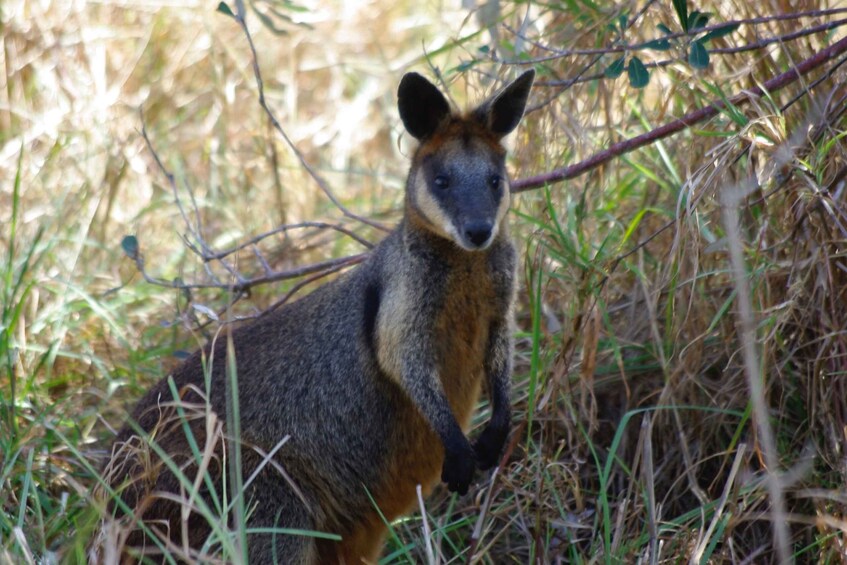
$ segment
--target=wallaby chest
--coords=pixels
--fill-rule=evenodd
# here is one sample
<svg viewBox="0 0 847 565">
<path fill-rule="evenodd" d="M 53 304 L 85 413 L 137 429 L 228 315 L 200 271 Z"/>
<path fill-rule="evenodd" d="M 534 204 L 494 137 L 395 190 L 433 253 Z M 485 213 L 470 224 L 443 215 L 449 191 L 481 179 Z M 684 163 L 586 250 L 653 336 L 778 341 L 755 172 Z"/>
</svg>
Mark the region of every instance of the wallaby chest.
<svg viewBox="0 0 847 565">
<path fill-rule="evenodd" d="M 416 343 L 429 343 L 432 349 L 419 355 L 433 355 L 438 378 L 455 416 L 462 427 L 466 429 L 483 380 L 486 354 L 492 325 L 505 322 L 510 313 L 514 282 L 513 250 L 509 241 L 505 238 L 489 251 L 481 253 L 460 253 L 443 259 L 437 266 L 416 264 L 415 260 L 405 261 L 405 268 L 398 268 L 388 280 L 381 296 L 376 326 L 377 355 L 380 367 L 390 378 L 400 380 L 404 363 L 415 363 Z"/>
<path fill-rule="evenodd" d="M 435 318 L 434 329 L 437 362 L 439 366 L 439 377 L 454 414 L 463 429 L 467 429 L 472 411 L 479 395 L 482 380 L 490 327 L 501 310 L 496 300 L 497 294 L 495 274 L 483 257 L 475 257 L 467 263 L 452 269 L 445 285 L 443 302 Z"/>
</svg>

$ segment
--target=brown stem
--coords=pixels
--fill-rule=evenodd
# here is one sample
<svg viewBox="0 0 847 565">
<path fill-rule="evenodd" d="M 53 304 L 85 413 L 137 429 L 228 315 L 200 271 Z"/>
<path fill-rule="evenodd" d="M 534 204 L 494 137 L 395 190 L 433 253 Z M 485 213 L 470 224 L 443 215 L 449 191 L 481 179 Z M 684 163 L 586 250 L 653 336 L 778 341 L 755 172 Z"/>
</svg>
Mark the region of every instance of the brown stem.
<svg viewBox="0 0 847 565">
<path fill-rule="evenodd" d="M 293 224 L 287 224 L 279 226 L 273 229 L 257 235 L 241 243 L 223 251 L 203 253 L 202 259 L 206 262 L 218 260 L 255 244 L 273 235 L 284 233 L 298 229 L 329 229 L 344 234 L 369 249 L 375 247 L 372 243 L 344 227 L 340 225 L 322 222 L 310 221 Z"/>
<path fill-rule="evenodd" d="M 518 193 L 579 176 L 605 163 L 614 158 L 662 139 L 716 115 L 728 104 L 723 101 L 717 101 L 709 105 L 691 112 L 676 120 L 640 135 L 615 144 L 578 163 L 535 176 L 516 180 L 511 183 L 512 192 Z M 795 67 L 765 82 L 762 88 L 758 86 L 740 93 L 729 99 L 728 103 L 733 106 L 745 103 L 752 97 L 758 97 L 767 92 L 774 92 L 794 82 L 800 77 L 819 67 L 847 50 L 847 36 L 834 44 L 803 61 Z"/>
<path fill-rule="evenodd" d="M 206 283 L 189 283 L 167 280 L 154 277 L 145 270 L 143 253 L 137 252 L 131 257 L 134 261 L 138 270 L 146 282 L 159 286 L 182 289 L 220 289 L 238 293 L 245 292 L 254 287 L 262 284 L 301 277 L 315 273 L 352 265 L 362 262 L 369 254 L 363 253 L 322 261 L 286 270 L 267 273 L 262 276 L 246 279 L 239 276 L 236 281 L 229 283 L 220 282 Z"/>
</svg>

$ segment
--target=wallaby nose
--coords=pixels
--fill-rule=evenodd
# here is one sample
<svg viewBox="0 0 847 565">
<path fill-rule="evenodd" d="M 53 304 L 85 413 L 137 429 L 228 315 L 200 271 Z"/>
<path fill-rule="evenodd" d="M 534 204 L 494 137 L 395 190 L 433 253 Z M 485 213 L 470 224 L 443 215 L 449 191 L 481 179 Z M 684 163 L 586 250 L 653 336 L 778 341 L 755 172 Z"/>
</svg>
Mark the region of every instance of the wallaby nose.
<svg viewBox="0 0 847 565">
<path fill-rule="evenodd" d="M 465 227 L 465 236 L 474 246 L 479 247 L 488 241 L 492 231 L 492 224 L 488 221 L 471 221 Z"/>
</svg>

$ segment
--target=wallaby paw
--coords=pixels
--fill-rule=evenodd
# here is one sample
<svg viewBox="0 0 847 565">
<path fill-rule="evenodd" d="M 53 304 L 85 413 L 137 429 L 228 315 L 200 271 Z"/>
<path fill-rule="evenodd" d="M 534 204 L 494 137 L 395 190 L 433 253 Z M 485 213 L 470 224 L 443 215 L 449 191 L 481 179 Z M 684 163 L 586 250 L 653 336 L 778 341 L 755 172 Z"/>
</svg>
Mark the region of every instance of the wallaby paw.
<svg viewBox="0 0 847 565">
<path fill-rule="evenodd" d="M 476 466 L 474 451 L 468 443 L 467 449 L 458 451 L 446 451 L 442 471 L 442 481 L 447 484 L 448 489 L 461 495 L 466 494 L 472 479 Z"/>
<path fill-rule="evenodd" d="M 508 436 L 508 427 L 497 427 L 488 425 L 476 441 L 474 447 L 477 465 L 482 470 L 487 470 L 495 466 L 499 461 L 505 441 Z"/>
</svg>

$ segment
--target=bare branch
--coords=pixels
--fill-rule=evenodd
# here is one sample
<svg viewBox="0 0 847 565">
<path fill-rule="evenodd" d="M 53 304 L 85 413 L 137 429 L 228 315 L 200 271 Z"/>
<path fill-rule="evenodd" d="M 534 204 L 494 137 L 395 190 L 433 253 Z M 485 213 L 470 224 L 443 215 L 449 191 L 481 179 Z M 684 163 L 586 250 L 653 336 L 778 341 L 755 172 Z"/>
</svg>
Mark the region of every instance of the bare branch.
<svg viewBox="0 0 847 565">
<path fill-rule="evenodd" d="M 135 262 L 137 269 L 148 283 L 170 288 L 185 289 L 219 289 L 239 293 L 246 291 L 256 286 L 272 282 L 296 278 L 315 273 L 329 270 L 339 267 L 344 267 L 361 262 L 367 257 L 369 253 L 363 253 L 309 264 L 286 270 L 267 273 L 262 276 L 247 279 L 239 276 L 239 281 L 231 283 L 216 282 L 210 283 L 187 283 L 179 281 L 171 281 L 154 277 L 145 271 L 143 254 L 139 251 L 132 258 Z"/>
<path fill-rule="evenodd" d="M 373 244 L 349 230 L 340 225 L 314 221 L 307 221 L 294 224 L 287 224 L 257 235 L 246 241 L 230 248 L 226 250 L 202 255 L 204 261 L 218 260 L 257 243 L 273 235 L 286 232 L 297 229 L 313 228 L 320 229 L 330 229 L 344 234 L 353 239 L 365 247 L 369 249 L 373 248 Z"/>
<path fill-rule="evenodd" d="M 380 223 L 354 213 L 344 206 L 333 193 L 329 185 L 309 163 L 304 156 L 286 133 L 268 105 L 265 97 L 264 84 L 258 62 L 256 50 L 250 33 L 245 20 L 246 13 L 243 1 L 239 0 L 236 3 L 236 13 L 233 17 L 242 29 L 250 47 L 252 58 L 252 66 L 257 85 L 260 104 L 275 128 L 298 159 L 301 165 L 309 174 L 317 184 L 321 190 L 340 211 L 345 216 L 385 232 L 390 232 L 390 228 Z"/>
<path fill-rule="evenodd" d="M 317 273 L 300 281 L 293 286 L 279 299 L 263 312 L 263 315 L 276 309 L 290 300 L 292 296 L 298 292 L 307 285 L 348 267 L 361 262 L 365 256 L 353 256 L 349 262 L 342 262 L 323 271 Z"/>
<path fill-rule="evenodd" d="M 201 329 L 216 321 L 223 324 L 231 322 L 240 322 L 259 318 L 268 314 L 286 303 L 298 292 L 308 285 L 319 280 L 361 262 L 366 255 L 348 257 L 349 261 L 341 261 L 337 264 L 316 273 L 311 276 L 307 277 L 293 285 L 284 295 L 271 305 L 262 311 L 252 315 L 232 315 L 229 320 L 223 317 L 235 303 L 247 293 L 247 291 L 231 294 L 232 298 L 227 302 L 226 306 L 218 309 L 215 313 L 218 319 L 216 320 L 211 317 L 205 322 L 198 325 L 196 329 Z"/>
<path fill-rule="evenodd" d="M 847 19 L 836 20 L 836 21 L 774 37 L 763 39 L 754 43 L 733 47 L 708 49 L 710 54 L 719 54 L 723 55 L 734 54 L 761 49 L 776 43 L 783 43 L 807 36 L 832 30 L 847 24 Z M 584 69 L 576 77 L 560 80 L 537 81 L 535 84 L 540 87 L 557 87 L 562 89 L 556 92 L 560 93 L 573 85 L 599 80 L 616 80 L 608 78 L 603 72 L 586 75 Z M 677 59 L 664 59 L 657 61 L 647 62 L 643 65 L 649 69 L 666 67 L 681 61 Z M 603 54 L 599 54 L 589 65 L 590 68 L 601 58 Z M 515 64 L 527 64 L 531 60 L 526 60 Z M 558 57 L 551 57 L 548 59 L 555 59 Z M 607 50 L 603 53 L 612 52 Z"/>
<path fill-rule="evenodd" d="M 179 211 L 186 226 L 195 241 L 201 241 L 202 239 L 197 230 L 199 230 L 199 225 L 195 228 L 190 221 L 180 198 L 176 184 L 174 175 L 167 169 L 153 146 L 148 134 L 144 117 L 143 108 L 139 108 L 139 112 L 142 129 L 141 133 L 147 147 L 153 157 L 156 164 L 161 173 L 165 176 L 170 186 Z M 186 243 L 194 250 L 193 243 L 185 239 Z"/>
<path fill-rule="evenodd" d="M 524 40 L 549 53 L 551 55 L 530 59 L 510 60 L 500 60 L 501 63 L 525 65 L 548 61 L 571 56 L 602 55 L 649 49 L 653 40 L 634 44 L 617 45 L 603 48 L 565 49 L 556 49 L 529 38 L 509 26 L 505 26 L 507 30 Z M 665 39 L 670 40 L 696 36 L 732 26 L 753 25 L 759 25 L 772 22 L 826 16 L 847 13 L 847 7 L 825 10 L 815 10 L 745 19 L 727 21 L 687 31 L 663 35 L 656 39 Z M 823 24 L 769 39 L 743 46 L 739 48 L 709 49 L 710 53 L 732 53 L 748 50 L 758 49 L 772 43 L 786 41 L 834 28 L 844 24 L 844 19 L 833 22 Z M 538 83 L 542 85 L 551 83 Z"/>
<path fill-rule="evenodd" d="M 283 271 L 273 271 L 256 246 L 259 242 L 273 235 L 297 229 L 330 229 L 346 235 L 368 249 L 372 248 L 373 244 L 342 225 L 323 222 L 305 222 L 284 225 L 255 236 L 244 242 L 222 251 L 214 251 L 202 236 L 199 210 L 192 192 L 191 197 L 196 219 L 194 224 L 181 199 L 174 175 L 167 169 L 152 143 L 146 128 L 143 113 L 141 111 L 142 136 L 159 170 L 167 180 L 188 233 L 180 236 L 187 248 L 203 260 L 205 272 L 212 282 L 205 283 L 163 279 L 152 276 L 146 271 L 143 253 L 139 251 L 132 256 L 137 268 L 147 283 L 165 287 L 185 290 L 198 289 L 219 289 L 227 291 L 231 296 L 226 309 L 248 293 L 252 287 L 272 282 L 313 275 L 295 286 L 274 307 L 289 299 L 298 289 L 315 280 L 362 261 L 367 254 L 360 254 L 314 263 Z M 263 276 L 246 278 L 224 259 L 248 247 L 252 249 L 263 270 Z M 231 281 L 222 281 L 208 265 L 212 262 L 217 262 L 229 273 Z M 269 109 L 262 104 L 277 129 L 285 136 Z M 370 225 L 382 229 L 386 229 L 373 222 L 365 221 Z M 262 99 L 261 76 L 257 74 Z M 307 170 L 312 170 L 297 152 Z M 255 54 L 253 49 L 253 62 L 257 73 Z M 345 214 L 359 220 L 355 215 Z"/>
<path fill-rule="evenodd" d="M 548 97 L 544 100 L 531 106 L 526 109 L 525 114 L 529 114 L 543 108 L 552 102 L 562 93 L 574 84 L 587 80 L 584 76 L 602 57 L 602 55 L 597 55 L 587 64 L 573 77 L 563 82 L 554 94 Z M 651 5 L 655 3 L 655 0 L 647 0 L 644 5 L 625 25 L 625 29 L 629 28 L 633 25 L 644 15 Z M 549 48 L 541 46 L 533 40 L 524 37 L 525 40 L 545 49 Z"/>
<path fill-rule="evenodd" d="M 511 183 L 512 192 L 518 193 L 579 176 L 619 156 L 650 144 L 690 127 L 695 124 L 717 115 L 728 104 L 723 101 L 717 101 L 707 106 L 691 112 L 680 118 L 643 134 L 614 144 L 608 148 L 578 163 L 535 176 L 516 180 Z M 800 63 L 795 67 L 765 82 L 763 86 L 758 86 L 738 94 L 729 99 L 727 103 L 734 106 L 747 102 L 750 98 L 761 96 L 766 92 L 774 92 L 794 82 L 802 76 L 819 67 L 847 50 L 847 36 Z"/>
<path fill-rule="evenodd" d="M 197 226 L 192 226 L 181 200 L 176 184 L 174 175 L 167 169 L 152 144 L 147 132 L 142 110 L 141 112 L 142 136 L 160 171 L 167 179 L 172 191 L 179 210 L 187 229 L 194 241 L 182 234 L 182 240 L 191 251 L 200 256 L 204 257 L 211 252 L 210 248 L 202 237 L 199 211 L 193 195 L 190 190 Z M 243 283 L 243 277 L 230 265 L 221 258 L 220 263 L 239 283 Z M 213 279 L 217 277 L 209 270 L 209 274 Z"/>
<path fill-rule="evenodd" d="M 720 54 L 735 54 L 760 49 L 776 43 L 782 43 L 819 33 L 827 32 L 847 24 L 847 19 L 840 19 L 828 23 L 803 29 L 793 32 L 765 39 L 749 44 L 735 47 L 717 48 L 713 48 L 709 49 L 709 53 Z"/>
</svg>

